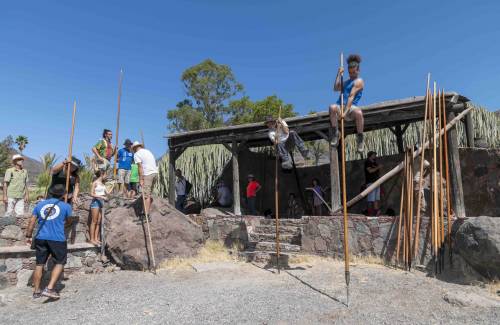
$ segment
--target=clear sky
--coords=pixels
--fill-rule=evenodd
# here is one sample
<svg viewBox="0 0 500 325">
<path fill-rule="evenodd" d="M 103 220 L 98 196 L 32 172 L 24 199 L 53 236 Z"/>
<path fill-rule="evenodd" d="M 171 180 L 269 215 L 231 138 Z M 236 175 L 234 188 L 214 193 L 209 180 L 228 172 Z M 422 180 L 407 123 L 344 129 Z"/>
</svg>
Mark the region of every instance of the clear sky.
<svg viewBox="0 0 500 325">
<path fill-rule="evenodd" d="M 30 143 L 24 153 L 35 158 L 50 150 L 60 157 L 67 155 L 73 99 L 78 102 L 74 152 L 81 158 L 98 139 L 104 127 L 115 129 L 118 75 L 122 66 L 125 73 L 123 88 L 120 142 L 126 137 L 136 140 L 143 129 L 146 145 L 158 156 L 165 153 L 167 128 L 166 111 L 185 97 L 180 79 L 183 70 L 208 58 L 231 66 L 237 78 L 245 87 L 245 94 L 256 100 L 274 94 L 295 105 L 297 112 L 305 114 L 311 109 L 323 110 L 338 97 L 330 91 L 341 51 L 359 53 L 363 57 L 362 74 L 366 84 L 362 104 L 424 94 L 426 73 L 430 71 L 440 87 L 456 91 L 493 110 L 500 108 L 500 44 L 500 1 L 329 1 L 254 0 L 108 1 L 5 1 L 0 11 L 0 108 L 1 118 L 0 139 L 8 135 L 28 135 Z"/>
</svg>

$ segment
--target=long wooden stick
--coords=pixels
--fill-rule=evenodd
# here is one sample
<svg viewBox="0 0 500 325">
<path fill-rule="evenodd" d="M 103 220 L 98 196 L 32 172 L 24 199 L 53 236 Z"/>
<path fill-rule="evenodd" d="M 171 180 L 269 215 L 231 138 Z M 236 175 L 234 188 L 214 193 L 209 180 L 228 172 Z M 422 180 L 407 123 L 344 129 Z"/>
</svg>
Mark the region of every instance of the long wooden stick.
<svg viewBox="0 0 500 325">
<path fill-rule="evenodd" d="M 408 177 L 409 206 L 408 223 L 408 228 L 409 226 L 408 233 L 408 270 L 411 270 L 412 260 L 412 252 L 411 248 L 413 227 L 413 206 L 414 202 L 413 179 L 413 165 L 414 161 L 413 160 L 414 149 L 412 146 L 409 152 L 409 165 L 410 165 Z"/>
<path fill-rule="evenodd" d="M 405 186 L 406 164 L 406 154 L 405 152 L 404 162 L 404 166 L 401 185 L 400 207 L 397 230 L 398 229 L 397 237 L 396 254 L 396 266 L 399 265 L 400 252 L 401 232 L 401 227 L 404 209 L 404 204 Z"/>
<path fill-rule="evenodd" d="M 444 139 L 444 147 L 445 167 L 446 187 L 447 209 L 447 222 L 448 244 L 450 264 L 452 263 L 452 250 L 451 227 L 451 210 L 450 187 L 449 171 L 448 152 L 448 144 L 447 133 L 447 129 L 445 126 L 443 135 Z M 443 91 L 442 101 L 443 119 L 443 125 L 446 126 L 447 124 L 447 120 L 445 103 L 444 88 Z"/>
<path fill-rule="evenodd" d="M 117 117 L 117 122 L 115 136 L 115 152 L 114 156 L 113 175 L 113 179 L 116 179 L 117 169 L 117 159 L 119 140 L 120 115 L 121 107 L 122 84 L 123 78 L 123 69 L 121 69 L 120 72 L 119 83 L 118 92 L 118 96 Z"/>
<path fill-rule="evenodd" d="M 403 169 L 404 163 L 402 162 L 396 166 L 356 196 L 347 203 L 347 207 L 350 207 L 357 203 L 363 199 L 371 192 L 376 188 L 399 173 Z M 446 130 L 450 129 L 462 119 L 465 115 L 469 113 L 473 108 L 469 107 L 453 118 L 446 126 Z M 414 158 L 421 154 L 422 150 L 428 149 L 430 145 L 430 141 L 427 141 L 423 147 L 414 152 Z M 439 132 L 444 134 L 444 129 Z M 339 211 L 341 209 L 337 209 L 335 212 Z"/>
<path fill-rule="evenodd" d="M 141 129 L 140 134 L 141 138 L 141 142 L 144 148 L 145 148 L 145 144 L 143 131 Z"/>
<path fill-rule="evenodd" d="M 281 117 L 281 105 L 279 108 L 278 121 L 276 126 L 275 139 L 275 153 L 276 157 L 275 164 L 275 220 L 276 254 L 277 272 L 280 273 L 280 242 L 279 221 L 279 181 L 278 177 L 279 167 L 279 160 L 278 147 L 280 134 L 279 134 L 281 126 L 281 122 L 279 120 Z"/>
<path fill-rule="evenodd" d="M 415 258 L 418 250 L 419 244 L 420 227 L 421 211 L 421 202 L 423 194 L 423 184 L 424 174 L 425 154 L 425 150 L 422 150 L 420 165 L 420 170 L 419 168 L 420 175 L 417 198 L 417 204 L 415 234 L 413 246 L 413 257 Z M 423 147 L 426 140 L 427 128 L 427 120 L 429 101 L 429 94 L 430 72 L 427 77 L 426 95 L 425 102 L 425 108 L 423 126 L 423 130 L 421 136 L 421 148 Z"/>
<path fill-rule="evenodd" d="M 443 183 L 442 185 L 443 179 L 443 138 L 441 135 L 439 138 L 439 211 L 440 243 L 440 269 L 443 270 L 444 268 L 444 244 L 445 240 L 444 229 L 444 202 Z M 444 93 L 440 90 L 438 99 L 439 105 L 439 121 L 438 126 L 439 124 L 439 129 L 443 129 L 442 118 L 442 103 L 441 98 Z"/>
<path fill-rule="evenodd" d="M 433 138 L 432 148 L 433 152 L 433 180 L 432 184 L 433 204 L 434 235 L 434 239 L 435 247 L 434 245 L 435 267 L 435 273 L 437 269 L 439 255 L 438 257 L 439 252 L 438 249 L 439 245 L 439 241 L 438 218 L 439 218 L 438 211 L 438 198 L 437 175 L 437 144 L 438 138 L 436 138 L 436 130 L 437 90 L 437 86 L 435 81 L 434 83 L 432 114 Z"/>
<path fill-rule="evenodd" d="M 349 262 L 350 264 L 348 241 L 348 223 L 347 206 L 346 183 L 346 158 L 345 149 L 344 126 L 344 109 L 343 86 L 343 73 L 341 76 L 341 87 L 340 91 L 341 101 L 341 124 L 342 158 L 342 194 L 343 216 L 344 216 L 343 221 L 344 239 L 343 237 L 344 244 L 345 277 L 346 284 L 347 302 L 347 307 L 349 304 L 349 289 L 350 277 Z M 343 69 L 343 53 L 341 53 L 341 66 Z"/>
<path fill-rule="evenodd" d="M 72 159 L 72 153 L 74 134 L 75 125 L 76 111 L 76 101 L 75 99 L 73 107 L 72 120 L 72 125 L 71 129 L 69 146 L 68 153 L 67 163 L 65 167 L 66 172 L 65 197 L 65 201 L 67 204 L 68 200 L 68 195 L 70 180 L 71 169 Z"/>
<path fill-rule="evenodd" d="M 145 216 L 146 221 L 146 225 L 148 234 L 149 243 L 151 254 L 152 261 L 153 265 L 153 273 L 156 274 L 156 266 L 154 250 L 151 234 L 149 220 L 148 212 L 146 211 L 146 207 L 144 193 L 141 194 L 142 198 Z"/>
</svg>

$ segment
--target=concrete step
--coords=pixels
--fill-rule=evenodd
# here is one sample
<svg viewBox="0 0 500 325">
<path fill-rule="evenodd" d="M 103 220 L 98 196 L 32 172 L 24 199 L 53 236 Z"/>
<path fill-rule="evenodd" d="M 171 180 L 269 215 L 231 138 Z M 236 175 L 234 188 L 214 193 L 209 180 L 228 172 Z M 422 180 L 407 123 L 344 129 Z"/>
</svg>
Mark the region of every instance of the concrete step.
<svg viewBox="0 0 500 325">
<path fill-rule="evenodd" d="M 279 230 L 280 230 L 280 234 L 287 234 L 300 235 L 301 233 L 301 228 L 298 226 L 284 226 L 280 225 Z M 259 233 L 274 234 L 276 229 L 274 224 L 272 225 L 264 225 L 256 226 L 255 229 L 255 233 Z"/>
<path fill-rule="evenodd" d="M 276 235 L 275 237 L 275 233 L 251 233 L 253 234 L 249 234 L 249 238 L 251 241 L 262 242 L 271 242 L 275 241 Z M 300 245 L 301 243 L 301 237 L 300 232 L 298 235 L 292 234 L 284 234 L 280 232 L 280 242 L 291 244 Z"/>
<path fill-rule="evenodd" d="M 267 267 L 276 267 L 276 252 L 268 251 L 244 251 L 239 253 L 239 258 L 247 262 L 251 262 L 259 264 L 263 264 Z M 280 253 L 280 267 L 286 268 L 289 263 L 289 259 L 296 255 L 293 253 Z"/>
<path fill-rule="evenodd" d="M 268 251 L 275 252 L 276 250 L 276 243 L 271 241 L 267 241 L 269 242 L 258 242 L 255 246 L 255 250 L 260 251 Z M 301 250 L 301 246 L 293 244 L 285 243 L 280 242 L 280 252 L 285 252 L 283 253 L 292 252 L 298 252 Z"/>
</svg>

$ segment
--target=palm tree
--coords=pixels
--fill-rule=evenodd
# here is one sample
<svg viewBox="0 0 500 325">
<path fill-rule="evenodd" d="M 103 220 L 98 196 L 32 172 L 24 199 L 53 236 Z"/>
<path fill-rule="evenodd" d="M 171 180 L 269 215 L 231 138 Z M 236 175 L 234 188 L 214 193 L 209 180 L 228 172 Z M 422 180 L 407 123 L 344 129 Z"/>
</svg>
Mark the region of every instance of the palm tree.
<svg viewBox="0 0 500 325">
<path fill-rule="evenodd" d="M 39 174 L 37 178 L 37 185 L 41 188 L 42 188 L 46 189 L 49 184 L 50 184 L 51 178 L 51 170 L 56 160 L 56 155 L 53 153 L 48 152 L 44 154 L 41 158 L 43 169 L 42 173 Z"/>
<path fill-rule="evenodd" d="M 28 137 L 27 137 L 23 135 L 19 135 L 15 140 L 15 142 L 18 146 L 18 148 L 21 154 L 22 155 L 26 145 L 28 144 Z"/>
</svg>

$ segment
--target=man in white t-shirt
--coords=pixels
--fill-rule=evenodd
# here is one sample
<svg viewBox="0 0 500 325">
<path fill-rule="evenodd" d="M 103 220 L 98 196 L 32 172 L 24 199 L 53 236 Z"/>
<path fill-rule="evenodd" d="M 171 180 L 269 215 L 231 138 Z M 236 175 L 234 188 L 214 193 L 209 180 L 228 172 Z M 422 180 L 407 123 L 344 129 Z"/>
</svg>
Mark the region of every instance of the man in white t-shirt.
<svg viewBox="0 0 500 325">
<path fill-rule="evenodd" d="M 282 118 L 275 119 L 269 115 L 265 121 L 265 125 L 269 128 L 268 136 L 273 144 L 277 145 L 278 153 L 282 161 L 282 169 L 292 169 L 293 165 L 288 151 L 292 151 L 296 146 L 305 160 L 309 159 L 309 151 L 306 147 L 304 142 L 296 132 L 292 130 L 290 130 L 286 122 Z"/>
<path fill-rule="evenodd" d="M 132 144 L 132 150 L 134 153 L 134 162 L 138 165 L 139 181 L 141 186 L 145 204 L 144 205 L 145 214 L 149 214 L 150 207 L 152 203 L 152 199 L 151 194 L 154 183 L 158 175 L 158 169 L 154 155 L 148 150 L 144 148 L 143 144 L 137 141 Z"/>
</svg>

